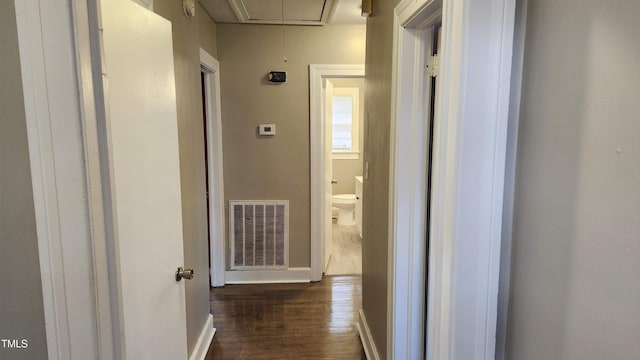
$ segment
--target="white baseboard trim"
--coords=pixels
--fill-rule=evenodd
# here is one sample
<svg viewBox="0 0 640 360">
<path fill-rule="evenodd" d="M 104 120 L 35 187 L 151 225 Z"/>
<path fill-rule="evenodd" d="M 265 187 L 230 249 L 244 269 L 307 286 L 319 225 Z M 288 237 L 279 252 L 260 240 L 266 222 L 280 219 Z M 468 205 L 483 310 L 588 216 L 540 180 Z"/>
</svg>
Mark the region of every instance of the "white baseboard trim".
<svg viewBox="0 0 640 360">
<path fill-rule="evenodd" d="M 359 321 L 357 324 L 357 328 L 365 353 L 367 360 L 380 360 L 380 357 L 374 342 L 364 313 L 361 308 L 359 311 Z"/>
<path fill-rule="evenodd" d="M 204 326 L 199 336 L 195 346 L 188 360 L 204 360 L 208 351 L 216 330 L 213 326 L 213 317 L 210 313 Z"/>
<path fill-rule="evenodd" d="M 250 284 L 273 283 L 307 283 L 311 281 L 311 268 L 307 267 L 302 267 L 298 268 L 291 268 L 284 270 L 251 270 L 225 271 L 225 284 Z"/>
</svg>

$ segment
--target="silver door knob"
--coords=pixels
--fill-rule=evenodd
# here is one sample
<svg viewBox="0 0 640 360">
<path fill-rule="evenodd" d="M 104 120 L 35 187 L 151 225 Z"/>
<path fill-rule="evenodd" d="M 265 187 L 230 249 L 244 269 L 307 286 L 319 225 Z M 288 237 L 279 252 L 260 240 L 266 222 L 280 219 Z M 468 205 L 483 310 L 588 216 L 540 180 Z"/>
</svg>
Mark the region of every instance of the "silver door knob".
<svg viewBox="0 0 640 360">
<path fill-rule="evenodd" d="M 182 267 L 178 267 L 175 276 L 176 281 L 179 281 L 183 279 L 183 278 L 188 280 L 193 279 L 194 275 L 194 270 L 192 269 L 183 269 Z"/>
</svg>

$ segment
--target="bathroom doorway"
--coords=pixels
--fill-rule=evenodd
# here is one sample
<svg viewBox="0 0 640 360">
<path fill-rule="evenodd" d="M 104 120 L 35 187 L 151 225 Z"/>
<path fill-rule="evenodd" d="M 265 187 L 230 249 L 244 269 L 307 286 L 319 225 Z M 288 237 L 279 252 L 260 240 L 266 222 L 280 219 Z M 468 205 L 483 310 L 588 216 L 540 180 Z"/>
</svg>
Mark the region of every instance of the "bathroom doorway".
<svg viewBox="0 0 640 360">
<path fill-rule="evenodd" d="M 363 176 L 362 141 L 364 124 L 363 103 L 364 65 L 342 64 L 320 65 L 313 64 L 309 66 L 310 78 L 311 202 L 311 269 L 312 281 L 320 281 L 324 273 L 333 274 L 361 274 L 362 238 L 356 222 L 362 217 L 356 216 L 356 208 L 361 214 L 366 199 L 356 195 L 356 176 Z M 332 122 L 334 104 L 339 114 L 334 128 Z M 366 182 L 366 176 L 358 179 L 362 181 Z M 334 244 L 334 231 L 338 243 Z M 335 127 L 336 136 L 332 135 Z"/>
<path fill-rule="evenodd" d="M 331 182 L 331 231 L 325 238 L 325 254 L 324 271 L 325 275 L 356 275 L 362 273 L 362 206 L 363 164 L 362 151 L 364 132 L 364 77 L 349 78 L 325 78 L 324 111 L 323 115 L 326 129 L 326 148 L 330 150 L 331 160 L 327 170 L 330 174 Z"/>
</svg>

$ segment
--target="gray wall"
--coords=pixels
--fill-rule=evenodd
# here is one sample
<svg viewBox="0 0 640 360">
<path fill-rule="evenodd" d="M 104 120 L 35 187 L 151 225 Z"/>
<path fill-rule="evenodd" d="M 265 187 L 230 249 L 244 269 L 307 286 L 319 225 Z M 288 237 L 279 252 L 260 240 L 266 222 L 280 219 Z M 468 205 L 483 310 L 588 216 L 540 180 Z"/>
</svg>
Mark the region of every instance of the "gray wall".
<svg viewBox="0 0 640 360">
<path fill-rule="evenodd" d="M 0 339 L 28 339 L 28 349 L 20 350 L 3 349 L 0 344 L 0 359 L 47 359 L 46 338 L 34 209 L 23 95 L 14 5 L 13 1 L 0 2 L 0 251 Z"/>
<path fill-rule="evenodd" d="M 180 166 L 181 176 L 185 266 L 194 269 L 196 275 L 194 280 L 186 282 L 186 304 L 188 349 L 191 353 L 210 312 L 209 301 L 209 281 L 207 217 L 205 192 L 206 190 L 204 164 L 204 135 L 201 90 L 199 50 L 201 46 L 209 51 L 212 55 L 216 55 L 215 32 L 215 24 L 199 6 L 196 12 L 196 18 L 188 19 L 184 16 L 181 1 L 165 0 L 154 0 L 154 11 L 172 22 L 179 140 L 180 152 Z"/>
<path fill-rule="evenodd" d="M 309 64 L 360 64 L 364 62 L 365 26 L 286 26 L 286 48 L 287 64 L 282 61 L 282 26 L 268 25 L 218 24 L 218 48 L 221 71 L 222 118 L 225 188 L 226 205 L 229 200 L 290 200 L 290 267 L 310 267 L 310 153 L 309 130 Z M 277 134 L 273 137 L 263 139 L 257 136 L 256 129 L 259 123 L 276 123 Z M 287 83 L 275 85 L 265 79 L 270 70 L 287 70 Z"/>
<path fill-rule="evenodd" d="M 337 183 L 332 186 L 333 194 L 355 194 L 355 176 L 362 176 L 362 155 L 360 155 L 359 159 L 333 159 L 333 179 L 337 180 Z"/>
<path fill-rule="evenodd" d="M 339 182 L 332 185 L 332 194 L 355 194 L 355 176 L 361 176 L 363 171 L 363 156 L 362 152 L 364 140 L 364 78 L 350 79 L 339 78 L 330 80 L 335 88 L 347 87 L 352 88 L 359 88 L 359 103 L 360 107 L 359 112 L 359 149 L 360 153 L 357 159 L 333 159 L 332 164 L 332 172 L 333 178 Z"/>
<path fill-rule="evenodd" d="M 211 55 L 215 58 L 217 58 L 217 43 L 216 39 L 217 35 L 217 29 L 216 24 L 208 14 L 198 1 L 197 6 L 196 15 L 199 25 L 199 38 L 200 46 Z"/>
<path fill-rule="evenodd" d="M 367 19 L 367 34 L 365 90 L 365 100 L 364 161 L 369 163 L 369 179 L 364 181 L 363 198 L 363 240 L 363 257 L 362 261 L 363 271 L 363 310 L 367 319 L 376 347 L 383 358 L 386 353 L 387 319 L 387 296 L 388 216 L 390 128 L 393 27 L 393 10 L 400 0 L 376 1 L 373 14 Z"/>
<path fill-rule="evenodd" d="M 511 268 L 511 288 L 507 334 L 507 357 L 514 360 L 560 359 L 566 360 L 636 359 L 640 357 L 640 174 L 640 44 L 638 37 L 640 26 L 640 2 L 633 0 L 614 0 L 606 2 L 591 0 L 539 0 L 528 2 L 521 113 L 519 128 Z"/>
</svg>

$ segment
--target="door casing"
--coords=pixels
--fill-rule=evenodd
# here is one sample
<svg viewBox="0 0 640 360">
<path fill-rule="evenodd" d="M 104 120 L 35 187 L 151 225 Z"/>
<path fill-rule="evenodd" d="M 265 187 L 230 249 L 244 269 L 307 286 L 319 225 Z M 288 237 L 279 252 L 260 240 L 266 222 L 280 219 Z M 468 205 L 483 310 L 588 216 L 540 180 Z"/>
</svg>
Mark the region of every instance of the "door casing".
<svg viewBox="0 0 640 360">
<path fill-rule="evenodd" d="M 515 0 L 468 1 L 446 0 L 402 0 L 394 10 L 392 84 L 389 235 L 388 264 L 387 359 L 494 359 L 495 347 L 505 171 L 514 29 Z M 422 103 L 426 101 L 426 88 L 420 84 L 424 70 L 424 49 L 429 43 L 424 30 L 442 21 L 438 103 L 435 113 L 431 205 L 425 202 L 426 171 L 424 115 Z M 429 205 L 431 213 L 431 227 L 426 230 L 423 219 Z M 428 230 L 430 241 L 427 265 L 424 243 Z M 423 320 L 426 316 L 426 355 L 423 341 Z M 428 299 L 423 290 L 426 279 Z M 428 314 L 423 314 L 425 300 Z"/>
<path fill-rule="evenodd" d="M 328 141 L 323 113 L 323 83 L 326 78 L 363 78 L 365 74 L 363 64 L 310 64 L 309 68 L 310 84 L 310 114 L 311 190 L 311 281 L 321 281 L 324 269 L 325 247 L 325 240 L 330 233 L 331 217 L 326 215 L 328 206 L 330 211 L 331 204 L 325 199 L 325 195 L 331 185 L 325 181 L 327 164 L 327 148 Z"/>
<path fill-rule="evenodd" d="M 209 213 L 210 265 L 211 287 L 225 286 L 225 260 L 226 256 L 225 241 L 225 223 L 223 169 L 223 157 L 221 112 L 220 71 L 219 62 L 201 47 L 200 52 L 201 69 L 204 74 L 205 95 L 206 123 L 206 133 L 207 143 L 206 148 L 208 164 Z"/>
<path fill-rule="evenodd" d="M 109 221 L 108 184 L 103 183 L 102 170 L 98 155 L 104 145 L 98 135 L 103 120 L 97 116 L 95 96 L 102 96 L 99 86 L 94 89 L 94 60 L 90 39 L 97 34 L 97 2 L 74 0 L 63 6 L 39 0 L 16 0 L 15 5 L 30 156 L 40 262 L 48 358 L 52 360 L 75 359 L 116 359 L 121 345 L 114 335 L 120 327 L 119 318 L 115 313 L 111 288 L 116 285 L 109 280 L 109 254 L 114 251 L 110 246 L 108 229 L 105 223 Z M 66 203 L 81 203 L 86 209 L 86 216 L 79 216 L 76 210 L 60 205 L 59 201 Z M 54 147 L 64 156 L 64 171 L 55 172 L 56 162 Z M 67 176 L 71 169 L 82 168 L 85 176 L 73 177 L 72 183 Z M 77 229 L 86 233 L 71 236 L 60 229 Z M 54 103 L 69 111 L 63 115 L 49 106 Z M 88 306 L 77 307 L 73 305 L 74 298 Z M 62 124 L 67 124 L 65 131 L 53 131 Z M 65 183 L 74 187 L 65 189 Z"/>
</svg>

